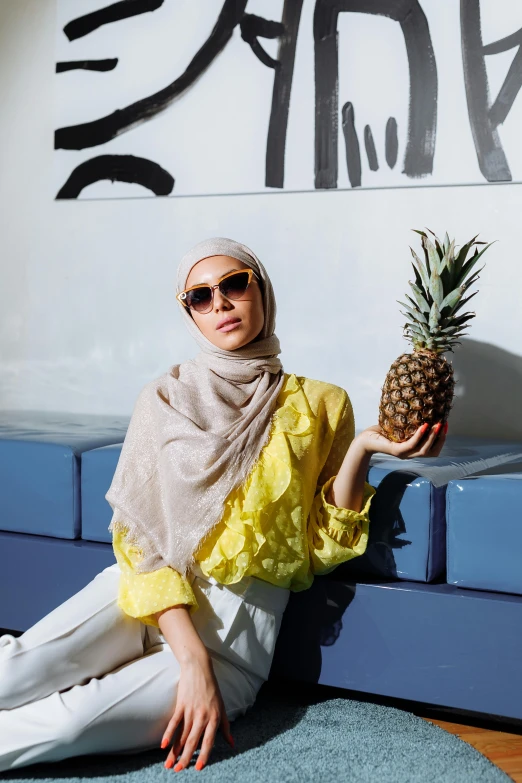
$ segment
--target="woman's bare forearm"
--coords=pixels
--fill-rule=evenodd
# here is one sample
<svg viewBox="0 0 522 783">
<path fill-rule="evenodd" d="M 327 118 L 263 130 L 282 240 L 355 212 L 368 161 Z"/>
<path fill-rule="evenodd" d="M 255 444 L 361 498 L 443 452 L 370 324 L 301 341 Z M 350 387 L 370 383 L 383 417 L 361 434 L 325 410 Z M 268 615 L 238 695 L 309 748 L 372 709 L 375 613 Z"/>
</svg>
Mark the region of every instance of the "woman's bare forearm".
<svg viewBox="0 0 522 783">
<path fill-rule="evenodd" d="M 364 493 L 364 488 L 371 456 L 362 438 L 356 437 L 350 445 L 336 478 L 325 496 L 328 503 L 343 508 L 350 509 L 357 512 L 361 512 Z"/>
<path fill-rule="evenodd" d="M 212 658 L 200 638 L 192 621 L 189 605 L 179 604 L 155 614 L 159 627 L 172 650 L 180 665 L 180 675 L 176 690 L 176 697 L 172 715 L 165 729 L 161 743 L 162 749 L 172 744 L 165 763 L 166 768 L 174 767 L 175 773 L 187 767 L 200 740 L 201 748 L 196 769 L 200 769 L 206 763 L 219 726 L 227 740 L 233 747 L 233 743 L 225 705 L 213 666 Z M 178 764 L 174 765 L 179 756 Z"/>
<path fill-rule="evenodd" d="M 400 443 L 394 443 L 384 436 L 379 425 L 374 425 L 359 433 L 352 441 L 337 475 L 329 491 L 325 495 L 327 502 L 340 507 L 360 512 L 364 495 L 364 487 L 372 454 L 381 453 L 404 459 L 409 459 L 415 457 L 438 457 L 444 444 L 447 432 L 447 423 L 443 430 L 440 422 L 430 428 L 427 424 L 420 426 L 415 434 L 407 440 Z"/>
<path fill-rule="evenodd" d="M 209 655 L 207 650 L 195 628 L 191 618 L 188 605 L 180 604 L 161 611 L 155 614 L 161 631 L 181 666 L 185 666 L 196 660 L 202 663 L 208 663 Z"/>
</svg>

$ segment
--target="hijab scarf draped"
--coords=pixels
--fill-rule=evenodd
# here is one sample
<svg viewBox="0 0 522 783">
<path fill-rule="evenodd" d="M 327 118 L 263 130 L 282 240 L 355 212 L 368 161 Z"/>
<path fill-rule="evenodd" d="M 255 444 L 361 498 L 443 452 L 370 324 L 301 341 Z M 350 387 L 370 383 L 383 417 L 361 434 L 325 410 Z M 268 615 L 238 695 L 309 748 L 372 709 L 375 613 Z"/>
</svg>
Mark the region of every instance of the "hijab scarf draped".
<svg viewBox="0 0 522 783">
<path fill-rule="evenodd" d="M 160 377 L 146 384 L 138 395 L 112 483 L 105 497 L 115 512 L 108 530 L 114 531 L 119 524 L 126 526 L 128 542 L 140 548 L 143 556 L 135 572 L 143 574 L 169 565 L 185 576 L 194 563 L 194 553 L 222 516 L 227 496 L 246 480 L 270 435 L 272 418 L 284 379 L 284 371 L 278 356 L 282 350 L 275 332 L 276 301 L 270 278 L 261 262 L 249 248 L 230 239 L 214 238 L 199 243 L 182 258 L 177 271 L 177 294 L 185 289 L 188 275 L 194 265 L 208 256 L 225 255 L 243 261 L 257 273 L 263 299 L 264 325 L 257 339 L 233 351 L 217 347 L 204 336 L 183 304 L 179 303 L 184 324 L 202 349 L 194 358 L 173 366 Z"/>
</svg>

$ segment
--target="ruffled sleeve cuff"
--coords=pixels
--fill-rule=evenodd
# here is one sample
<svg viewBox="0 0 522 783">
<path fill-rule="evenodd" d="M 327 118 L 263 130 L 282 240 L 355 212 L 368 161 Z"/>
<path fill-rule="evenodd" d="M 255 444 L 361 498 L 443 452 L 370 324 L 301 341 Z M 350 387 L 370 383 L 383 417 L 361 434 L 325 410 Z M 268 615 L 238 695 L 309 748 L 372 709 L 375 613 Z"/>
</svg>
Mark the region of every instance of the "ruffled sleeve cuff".
<svg viewBox="0 0 522 783">
<path fill-rule="evenodd" d="M 159 624 L 154 614 L 180 604 L 187 605 L 191 615 L 199 607 L 190 583 L 177 572 L 169 567 L 165 567 L 149 574 L 141 574 L 130 577 L 122 573 L 118 599 L 118 604 L 125 613 L 139 620 L 145 624 L 159 628 Z"/>
<path fill-rule="evenodd" d="M 320 499 L 322 510 L 323 526 L 330 531 L 351 531 L 355 523 L 364 523 L 369 521 L 369 512 L 372 499 L 376 492 L 375 488 L 365 481 L 362 503 L 362 507 L 360 512 L 332 505 L 326 500 L 326 496 L 338 476 L 334 475 L 321 487 L 320 494 Z"/>
<path fill-rule="evenodd" d="M 322 487 L 315 497 L 312 505 L 308 527 L 308 537 L 311 566 L 313 574 L 325 574 L 331 571 L 338 565 L 363 554 L 366 550 L 368 540 L 369 524 L 369 512 L 371 500 L 375 493 L 375 489 L 369 484 L 365 484 L 363 499 L 363 507 L 360 512 L 335 506 L 327 502 L 325 496 L 336 477 L 332 476 Z"/>
<path fill-rule="evenodd" d="M 154 571 L 138 574 L 133 570 L 140 558 L 140 552 L 127 541 L 123 530 L 118 530 L 113 535 L 113 549 L 121 571 L 118 596 L 118 605 L 126 614 L 139 620 L 145 624 L 160 628 L 154 614 L 168 608 L 182 604 L 187 605 L 191 614 L 198 609 L 198 604 L 190 582 L 177 571 L 167 566 Z"/>
</svg>

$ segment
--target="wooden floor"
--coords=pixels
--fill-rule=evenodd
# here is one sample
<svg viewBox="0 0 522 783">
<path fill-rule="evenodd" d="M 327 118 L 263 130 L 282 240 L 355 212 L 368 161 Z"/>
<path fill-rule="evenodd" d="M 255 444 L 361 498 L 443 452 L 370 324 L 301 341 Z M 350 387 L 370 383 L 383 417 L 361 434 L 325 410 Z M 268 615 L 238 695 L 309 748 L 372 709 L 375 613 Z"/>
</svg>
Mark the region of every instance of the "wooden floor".
<svg viewBox="0 0 522 783">
<path fill-rule="evenodd" d="M 468 725 L 464 722 L 451 722 L 430 717 L 418 711 L 418 715 L 457 736 L 471 745 L 488 758 L 508 775 L 517 783 L 522 783 L 522 730 L 517 733 L 511 733 L 509 728 L 487 728 L 483 725 Z"/>
</svg>

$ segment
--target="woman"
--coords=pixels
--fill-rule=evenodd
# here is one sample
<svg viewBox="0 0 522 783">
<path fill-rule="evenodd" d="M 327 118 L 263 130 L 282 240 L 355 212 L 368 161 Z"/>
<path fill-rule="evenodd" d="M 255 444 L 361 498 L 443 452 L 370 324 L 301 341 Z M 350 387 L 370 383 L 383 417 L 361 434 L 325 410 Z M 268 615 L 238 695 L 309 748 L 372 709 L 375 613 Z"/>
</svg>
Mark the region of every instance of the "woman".
<svg viewBox="0 0 522 783">
<path fill-rule="evenodd" d="M 106 496 L 114 512 L 111 525 L 116 563 L 102 571 L 83 589 L 17 638 L 7 634 L 0 638 L 0 771 L 90 753 L 131 753 L 155 747 L 169 748 L 165 766 L 184 770 L 201 741 L 197 770 L 206 765 L 219 727 L 233 746 L 229 723 L 253 704 L 259 689 L 268 676 L 281 619 L 291 591 L 307 590 L 315 577 L 366 551 L 369 507 L 375 490 L 365 482 L 370 456 L 378 451 L 400 457 L 439 455 L 446 432 L 424 426 L 408 441 L 394 445 L 373 426 L 354 437 L 354 418 L 347 392 L 338 386 L 284 372 L 279 358 L 280 346 L 275 330 L 276 303 L 269 275 L 252 251 L 235 241 L 219 238 L 201 242 L 181 260 L 177 278 L 177 298 L 184 322 L 202 350 L 194 359 L 175 366 L 140 391 L 110 489 Z"/>
</svg>

